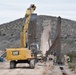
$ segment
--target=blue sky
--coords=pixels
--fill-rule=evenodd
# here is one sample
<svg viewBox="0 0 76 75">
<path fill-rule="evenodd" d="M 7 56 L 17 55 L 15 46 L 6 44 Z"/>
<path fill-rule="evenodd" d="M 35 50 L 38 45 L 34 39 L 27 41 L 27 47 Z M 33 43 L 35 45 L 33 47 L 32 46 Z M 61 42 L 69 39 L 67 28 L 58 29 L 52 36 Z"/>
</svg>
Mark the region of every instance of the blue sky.
<svg viewBox="0 0 76 75">
<path fill-rule="evenodd" d="M 20 18 L 24 17 L 26 9 L 31 5 L 29 4 L 35 4 L 37 8 L 35 12 L 39 15 L 44 15 L 57 16 L 61 16 L 63 18 L 72 19 L 70 20 L 75 20 L 76 22 L 76 0 L 0 0 L 0 24 L 12 21 Z"/>
</svg>

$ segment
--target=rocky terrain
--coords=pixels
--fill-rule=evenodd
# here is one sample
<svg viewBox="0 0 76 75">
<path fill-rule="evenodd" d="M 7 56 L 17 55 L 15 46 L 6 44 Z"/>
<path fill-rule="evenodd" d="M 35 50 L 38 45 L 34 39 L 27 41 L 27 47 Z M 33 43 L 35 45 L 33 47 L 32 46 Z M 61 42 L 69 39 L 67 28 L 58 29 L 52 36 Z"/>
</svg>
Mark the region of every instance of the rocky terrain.
<svg viewBox="0 0 76 75">
<path fill-rule="evenodd" d="M 0 50 L 5 50 L 6 48 L 13 47 L 19 47 L 20 41 L 20 32 L 22 28 L 22 27 L 24 24 L 24 18 L 19 18 L 21 19 L 18 19 L 14 21 L 8 23 L 2 24 L 0 26 Z M 62 28 L 61 36 L 62 48 L 62 52 L 65 53 L 69 52 L 70 51 L 76 51 L 76 21 L 69 20 L 67 19 L 63 19 L 62 17 L 61 24 L 61 30 Z M 48 16 L 42 15 L 38 15 L 37 18 L 37 42 L 39 45 L 40 47 L 41 43 L 41 36 L 43 32 L 44 28 L 44 27 L 43 23 L 44 25 L 45 21 L 47 25 L 50 24 L 51 27 L 50 28 L 51 32 L 50 30 L 49 37 L 50 39 L 53 43 L 54 38 L 55 40 L 56 32 L 57 18 L 57 17 Z M 47 23 L 48 21 L 49 21 L 49 23 Z M 45 20 L 49 20 L 47 21 Z"/>
</svg>

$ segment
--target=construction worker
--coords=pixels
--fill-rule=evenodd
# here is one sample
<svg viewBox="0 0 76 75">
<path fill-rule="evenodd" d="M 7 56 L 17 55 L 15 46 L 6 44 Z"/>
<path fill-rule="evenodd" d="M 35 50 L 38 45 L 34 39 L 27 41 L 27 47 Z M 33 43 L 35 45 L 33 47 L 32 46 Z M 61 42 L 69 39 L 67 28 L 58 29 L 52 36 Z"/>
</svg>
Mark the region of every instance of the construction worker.
<svg viewBox="0 0 76 75">
<path fill-rule="evenodd" d="M 57 54 L 55 50 L 54 52 L 54 61 L 56 64 L 57 60 Z"/>
<path fill-rule="evenodd" d="M 69 63 L 70 62 L 70 58 L 67 54 L 67 62 Z"/>
</svg>

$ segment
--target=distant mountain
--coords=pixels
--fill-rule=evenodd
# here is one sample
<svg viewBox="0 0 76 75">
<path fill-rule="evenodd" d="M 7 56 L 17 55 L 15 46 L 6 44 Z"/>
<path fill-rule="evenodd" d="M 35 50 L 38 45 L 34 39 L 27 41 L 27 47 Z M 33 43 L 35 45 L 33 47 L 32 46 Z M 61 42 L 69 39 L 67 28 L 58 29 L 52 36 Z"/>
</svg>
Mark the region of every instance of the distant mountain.
<svg viewBox="0 0 76 75">
<path fill-rule="evenodd" d="M 20 32 L 22 28 L 22 27 L 24 24 L 24 18 L 20 18 L 20 19 L 7 23 L 3 24 L 0 25 L 0 50 L 5 50 L 6 48 L 13 47 L 19 47 L 20 41 Z M 76 51 L 76 21 L 69 20 L 67 19 L 63 19 L 62 17 L 61 24 L 62 34 L 61 35 L 62 47 L 62 51 L 63 53 L 67 53 L 69 51 Z M 43 30 L 43 22 L 46 20 L 50 20 L 51 30 L 52 28 L 51 34 L 48 35 L 50 35 L 50 39 L 52 39 L 52 41 L 53 41 L 56 34 L 56 29 L 57 21 L 57 17 L 42 15 L 38 15 L 37 18 L 37 42 L 40 46 L 41 37 Z"/>
</svg>

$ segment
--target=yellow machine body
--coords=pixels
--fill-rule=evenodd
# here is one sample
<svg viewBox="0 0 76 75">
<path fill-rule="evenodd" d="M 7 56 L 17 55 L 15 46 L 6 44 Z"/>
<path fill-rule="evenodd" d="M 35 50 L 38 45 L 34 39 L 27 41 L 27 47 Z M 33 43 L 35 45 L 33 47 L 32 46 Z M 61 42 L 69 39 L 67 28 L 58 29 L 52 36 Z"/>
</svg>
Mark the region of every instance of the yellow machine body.
<svg viewBox="0 0 76 75">
<path fill-rule="evenodd" d="M 21 31 L 20 38 L 20 48 L 7 48 L 6 51 L 6 59 L 9 60 L 25 60 L 33 58 L 33 56 L 31 56 L 31 49 L 30 51 L 27 47 L 26 49 L 26 40 L 28 27 L 30 20 L 31 15 L 33 11 L 35 11 L 36 6 L 32 5 L 31 5 L 27 10 L 25 15 L 26 19 L 23 27 Z M 14 55 L 14 53 L 15 53 L 15 54 Z"/>
<path fill-rule="evenodd" d="M 31 50 L 29 50 L 26 48 L 7 48 L 6 51 L 6 59 L 9 60 L 25 60 L 34 58 L 33 54 L 32 56 L 31 54 Z"/>
</svg>

